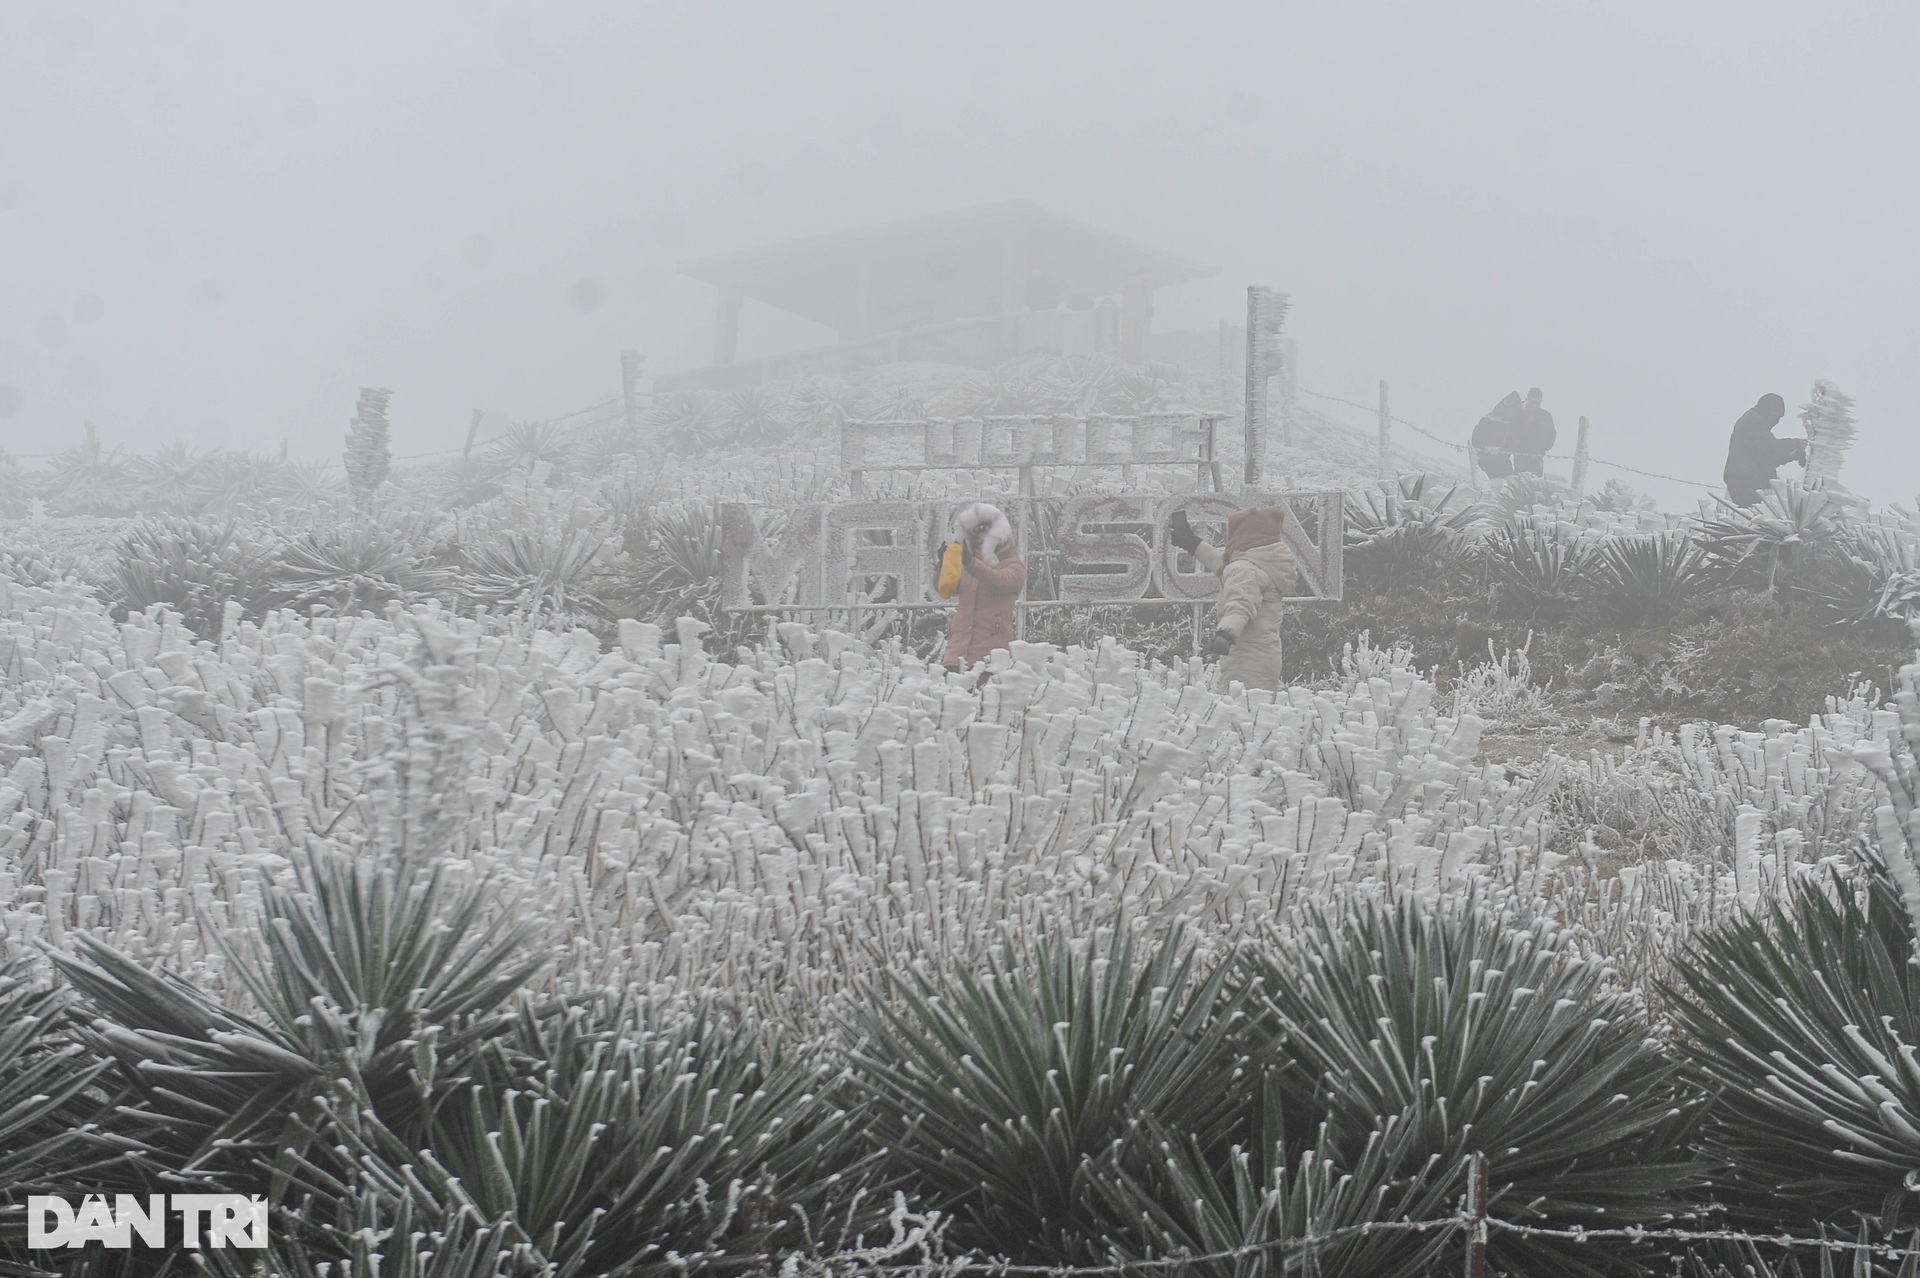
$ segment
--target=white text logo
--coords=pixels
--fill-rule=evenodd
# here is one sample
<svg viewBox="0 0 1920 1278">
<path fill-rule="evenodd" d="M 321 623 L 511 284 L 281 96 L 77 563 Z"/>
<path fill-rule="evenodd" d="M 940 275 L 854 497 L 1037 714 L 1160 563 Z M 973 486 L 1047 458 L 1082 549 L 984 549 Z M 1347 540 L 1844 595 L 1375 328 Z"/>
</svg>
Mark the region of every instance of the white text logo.
<svg viewBox="0 0 1920 1278">
<path fill-rule="evenodd" d="M 267 1207 L 264 1197 L 227 1194 L 146 1195 L 144 1203 L 136 1196 L 121 1194 L 110 1208 L 104 1196 L 90 1195 L 76 1207 L 63 1197 L 28 1195 L 28 1247 L 35 1249 L 79 1248 L 96 1241 L 108 1248 L 127 1249 L 136 1244 L 157 1248 L 166 1246 L 168 1205 L 179 1219 L 183 1246 L 196 1246 L 204 1234 L 205 1246 L 261 1249 L 267 1247 Z"/>
</svg>

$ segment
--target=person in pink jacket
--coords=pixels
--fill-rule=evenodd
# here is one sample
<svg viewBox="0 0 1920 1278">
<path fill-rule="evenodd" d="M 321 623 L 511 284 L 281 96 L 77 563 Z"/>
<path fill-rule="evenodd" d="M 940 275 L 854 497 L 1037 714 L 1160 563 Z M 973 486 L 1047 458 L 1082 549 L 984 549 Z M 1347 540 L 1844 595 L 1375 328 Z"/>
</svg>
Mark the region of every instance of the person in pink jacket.
<svg viewBox="0 0 1920 1278">
<path fill-rule="evenodd" d="M 956 540 L 962 548 L 963 567 L 957 593 L 958 603 L 951 617 L 943 664 L 954 671 L 980 663 L 992 650 L 1011 647 L 1017 602 L 1026 580 L 1026 568 L 1019 554 L 1009 519 L 999 508 L 985 502 L 974 502 L 962 508 L 954 517 Z"/>
</svg>

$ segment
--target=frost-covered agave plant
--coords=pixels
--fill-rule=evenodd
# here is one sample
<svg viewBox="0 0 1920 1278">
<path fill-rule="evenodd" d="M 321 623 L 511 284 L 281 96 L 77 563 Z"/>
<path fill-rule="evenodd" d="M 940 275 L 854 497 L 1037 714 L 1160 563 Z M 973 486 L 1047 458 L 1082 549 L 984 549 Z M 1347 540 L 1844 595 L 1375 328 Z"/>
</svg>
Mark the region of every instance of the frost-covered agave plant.
<svg viewBox="0 0 1920 1278">
<path fill-rule="evenodd" d="M 1851 1231 L 1864 1219 L 1890 1231 L 1920 1224 L 1912 1201 L 1915 1166 L 1920 1166 L 1920 971 L 1915 967 L 1915 924 L 1887 868 L 1868 861 L 1847 869 L 1831 863 L 1752 915 L 1735 917 L 1701 936 L 1675 967 L 1672 1005 L 1692 1073 L 1715 1097 L 1704 1135 L 1707 1153 L 1726 1164 L 1732 1173 L 1716 1180 L 1717 1194 L 1742 1222 L 1807 1229 L 1821 1223 Z"/>
<path fill-rule="evenodd" d="M 278 543 L 271 533 L 233 519 L 156 516 L 142 520 L 122 537 L 105 575 L 104 591 L 117 607 L 139 612 L 159 603 L 173 609 L 193 632 L 204 637 L 218 637 L 229 601 L 256 615 L 274 603 L 271 567 Z"/>
<path fill-rule="evenodd" d="M 1568 485 L 1551 477 L 1523 472 L 1503 479 L 1498 487 L 1496 500 L 1500 506 L 1510 514 L 1517 515 L 1543 508 L 1554 511 L 1569 509 L 1578 502 Z"/>
<path fill-rule="evenodd" d="M 542 421 L 513 423 L 481 450 L 478 460 L 499 479 L 519 482 L 537 473 L 548 477 L 550 482 L 556 482 L 571 474 L 577 451 L 576 441 L 558 423 Z"/>
<path fill-rule="evenodd" d="M 1249 1101 L 1236 1059 L 1234 1007 L 1222 994 L 1224 971 L 1207 972 L 1192 946 L 1179 934 L 1137 945 L 1124 921 L 1101 940 L 1053 938 L 1006 947 L 976 973 L 964 966 L 942 977 L 904 971 L 893 989 L 876 988 L 860 1002 L 852 1079 L 868 1094 L 874 1139 L 885 1151 L 885 1166 L 931 1204 L 958 1216 L 958 1244 L 1028 1263 L 1095 1263 L 1104 1256 L 1110 1238 L 1127 1234 L 1134 1203 L 1118 1206 L 1094 1191 L 1102 1175 L 1146 1174 L 1160 1133 L 1214 1151 L 1231 1139 Z"/>
<path fill-rule="evenodd" d="M 682 457 L 698 457 L 721 446 L 727 437 L 724 413 L 712 398 L 693 395 L 664 396 L 649 413 L 647 428 L 671 454 Z"/>
<path fill-rule="evenodd" d="M 476 1051 L 509 1028 L 513 995 L 546 960 L 531 945 L 532 925 L 480 882 L 455 883 L 451 866 L 375 865 L 335 851 L 294 851 L 292 882 L 261 885 L 261 927 L 215 934 L 253 1013 L 236 1012 L 173 973 L 152 969 L 102 942 L 87 940 L 55 962 L 83 1000 L 86 1042 L 116 1065 L 116 1076 L 133 1094 L 119 1121 L 144 1146 L 143 1164 L 156 1184 L 200 1181 L 233 1192 L 258 1192 L 266 1180 L 272 1202 L 284 1205 L 299 1187 L 298 1160 L 317 1162 L 346 1184 L 352 1173 L 328 1152 L 373 1123 L 413 1141 L 424 1137 L 435 1111 Z M 344 1204 L 335 1202 L 322 1219 L 338 1219 Z"/>
<path fill-rule="evenodd" d="M 1584 534 L 1579 528 L 1549 516 L 1538 517 L 1522 514 L 1505 521 L 1476 546 L 1476 557 L 1485 569 L 1502 611 L 1533 621 L 1565 621 L 1585 598 L 1594 584 L 1598 539 Z"/>
<path fill-rule="evenodd" d="M 1550 920 L 1469 896 L 1441 899 L 1409 892 L 1387 898 L 1359 893 L 1308 910 L 1298 925 L 1242 952 L 1253 1001 L 1272 1046 L 1267 1057 L 1291 1134 L 1311 1135 L 1319 1156 L 1341 1167 L 1359 1167 L 1396 1123 L 1401 1164 L 1383 1171 L 1387 1179 L 1436 1175 L 1455 1201 L 1464 1194 L 1469 1155 L 1480 1154 L 1488 1165 L 1490 1211 L 1508 1220 L 1565 1226 L 1667 1220 L 1687 1211 L 1689 1194 L 1706 1176 L 1689 1150 L 1689 1129 L 1700 1110 L 1680 1084 L 1676 1062 L 1654 1044 L 1633 992 L 1618 987 L 1604 965 Z M 1599 1273 L 1632 1253 L 1501 1234 L 1491 1249 L 1492 1262 L 1504 1272 Z M 1402 1265 L 1422 1256 L 1418 1236 L 1402 1240 Z M 1382 1266 L 1368 1273 L 1426 1272 Z"/>
<path fill-rule="evenodd" d="M 131 480 L 143 508 L 166 514 L 191 515 L 200 513 L 206 505 L 211 489 L 212 457 L 183 443 L 176 442 L 162 446 L 153 453 L 133 459 L 129 466 Z"/>
<path fill-rule="evenodd" d="M 275 465 L 264 482 L 264 491 L 267 498 L 279 507 L 307 511 L 339 503 L 346 493 L 344 476 L 329 463 L 312 461 L 290 460 Z"/>
<path fill-rule="evenodd" d="M 1723 506 L 1715 517 L 1703 520 L 1698 533 L 1705 553 L 1715 562 L 1722 577 L 1734 584 L 1766 591 L 1779 601 L 1792 597 L 1808 585 L 1805 574 L 1840 533 L 1841 508 L 1830 493 L 1777 479 L 1755 507 Z"/>
<path fill-rule="evenodd" d="M 587 529 L 570 527 L 543 531 L 510 529 L 489 541 L 464 549 L 465 568 L 461 576 L 462 591 L 473 601 L 494 610 L 560 617 L 592 617 L 604 615 L 607 606 L 598 590 L 600 539 Z"/>
<path fill-rule="evenodd" d="M 733 392 L 725 398 L 722 410 L 725 432 L 729 446 L 744 448 L 764 448 L 780 442 L 792 433 L 793 426 L 790 409 L 785 401 L 772 387 L 760 386 Z"/>
<path fill-rule="evenodd" d="M 452 587 L 456 574 L 434 563 L 429 536 L 417 522 L 394 524 L 360 517 L 342 524 L 314 528 L 289 538 L 279 547 L 269 571 L 273 593 L 282 604 L 304 610 L 319 604 L 343 614 L 381 610 L 393 602 L 409 603 Z"/>
<path fill-rule="evenodd" d="M 9 956 L 0 948 L 0 1269 L 28 1261 L 27 1251 L 18 1245 L 27 1192 L 68 1193 L 94 1183 L 105 1167 L 138 1150 L 138 1144 L 113 1130 L 111 1100 L 97 1083 L 110 1064 L 67 1033 L 67 1013 L 73 999 L 68 991 L 33 973 L 33 964 L 23 955 Z"/>
<path fill-rule="evenodd" d="M 385 1169 L 388 1195 L 406 1194 L 410 1182 L 431 1192 L 429 1206 L 465 1205 L 478 1220 L 508 1223 L 531 1257 L 564 1271 L 619 1276 L 739 1269 L 765 1253 L 809 1251 L 811 1229 L 849 1211 L 863 1224 L 872 1224 L 875 1207 L 863 1207 L 862 1166 L 872 1159 L 858 1148 L 857 1128 L 834 1103 L 832 1070 L 770 1055 L 749 1035 L 700 1009 L 637 1007 L 628 1000 L 598 995 L 538 1009 L 524 998 L 513 1029 L 486 1044 L 469 1067 L 469 1082 L 439 1109 L 423 1146 L 385 1134 L 362 1145 L 361 1166 Z"/>
<path fill-rule="evenodd" d="M 720 582 L 723 567 L 721 514 L 718 502 L 683 502 L 655 506 L 646 536 L 647 552 L 641 563 L 637 583 L 640 605 L 651 615 L 676 616 L 685 611 L 703 611 L 699 606 L 710 598 Z"/>
<path fill-rule="evenodd" d="M 52 514 L 102 516 L 128 513 L 133 506 L 136 484 L 132 463 L 116 449 L 104 451 L 90 426 L 82 444 L 57 456 L 46 471 L 34 476 L 33 488 Z"/>
<path fill-rule="evenodd" d="M 1631 627 L 1664 624 L 1699 593 L 1716 583 L 1711 560 L 1694 536 L 1683 529 L 1607 538 L 1598 543 L 1590 564 L 1591 580 L 1584 597 L 1596 616 L 1607 623 Z"/>
<path fill-rule="evenodd" d="M 1391 487 L 1362 489 L 1347 494 L 1345 517 L 1345 563 L 1356 585 L 1365 590 L 1390 590 L 1414 580 L 1448 576 L 1457 569 L 1470 545 L 1472 532 L 1485 516 L 1484 509 L 1456 484 L 1442 488 L 1430 475 L 1402 475 Z"/>
</svg>

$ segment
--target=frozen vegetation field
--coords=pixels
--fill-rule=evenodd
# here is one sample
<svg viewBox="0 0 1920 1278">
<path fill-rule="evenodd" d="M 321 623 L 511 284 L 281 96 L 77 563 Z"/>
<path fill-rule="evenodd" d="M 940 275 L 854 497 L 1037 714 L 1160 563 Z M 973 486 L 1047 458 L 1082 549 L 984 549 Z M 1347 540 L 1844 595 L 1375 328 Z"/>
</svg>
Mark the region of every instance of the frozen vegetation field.
<svg viewBox="0 0 1920 1278">
<path fill-rule="evenodd" d="M 989 1262 L 1139 1272 L 1414 1275 L 1458 1272 L 1482 1227 L 1492 1273 L 1892 1274 L 1912 1231 L 1920 1133 L 1918 678 L 1905 621 L 1920 590 L 1913 516 L 1782 482 L 1758 508 L 1664 515 L 1617 485 L 1585 499 L 1546 479 L 1477 492 L 1433 476 L 1349 486 L 1343 611 L 1289 614 L 1298 674 L 1279 693 L 1228 691 L 1165 617 L 1114 609 L 995 654 L 985 681 L 937 665 L 937 635 L 883 624 L 860 634 L 721 611 L 718 499 L 788 502 L 837 494 L 805 391 L 666 406 L 646 424 L 681 460 L 645 466 L 621 430 L 526 427 L 462 460 L 388 472 L 377 447 L 349 460 L 350 491 L 321 472 L 237 457 L 82 455 L 18 478 L 0 613 L 0 1234 L 15 1266 L 80 1272 L 24 1242 L 26 1195 L 231 1192 L 270 1201 L 270 1251 L 89 1253 L 87 1272 L 506 1275 L 945 1271 Z M 1710 694 L 1750 712 L 1724 725 L 1691 714 L 1684 677 L 1732 642 L 1787 670 Z M 1794 667 L 1802 633 L 1909 669 Z M 779 464 L 727 451 L 754 429 L 791 445 Z M 702 413 L 712 439 L 667 433 Z"/>
</svg>

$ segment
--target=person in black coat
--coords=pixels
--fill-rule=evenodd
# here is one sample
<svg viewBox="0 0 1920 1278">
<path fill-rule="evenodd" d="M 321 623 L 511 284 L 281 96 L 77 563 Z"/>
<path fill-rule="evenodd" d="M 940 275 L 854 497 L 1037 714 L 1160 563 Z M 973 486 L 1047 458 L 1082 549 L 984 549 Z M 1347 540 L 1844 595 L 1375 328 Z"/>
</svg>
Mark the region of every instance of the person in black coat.
<svg viewBox="0 0 1920 1278">
<path fill-rule="evenodd" d="M 1557 438 L 1557 432 L 1552 416 L 1542 406 L 1543 394 L 1539 388 L 1531 388 L 1520 414 L 1517 427 L 1513 433 L 1513 460 L 1516 473 L 1544 474 L 1544 462 Z"/>
<path fill-rule="evenodd" d="M 1723 474 L 1730 502 L 1740 506 L 1753 506 L 1760 501 L 1762 492 L 1774 478 L 1778 467 L 1791 459 L 1805 466 L 1807 457 L 1807 441 L 1803 439 L 1778 439 L 1771 430 L 1785 416 L 1785 403 L 1781 396 L 1769 392 L 1738 419 L 1731 433 L 1728 457 Z"/>
<path fill-rule="evenodd" d="M 1511 392 L 1481 419 L 1472 432 L 1470 443 L 1477 464 L 1482 472 L 1492 479 L 1502 479 L 1514 473 L 1515 465 L 1513 454 L 1516 438 L 1523 429 L 1524 407 L 1517 392 Z"/>
</svg>

